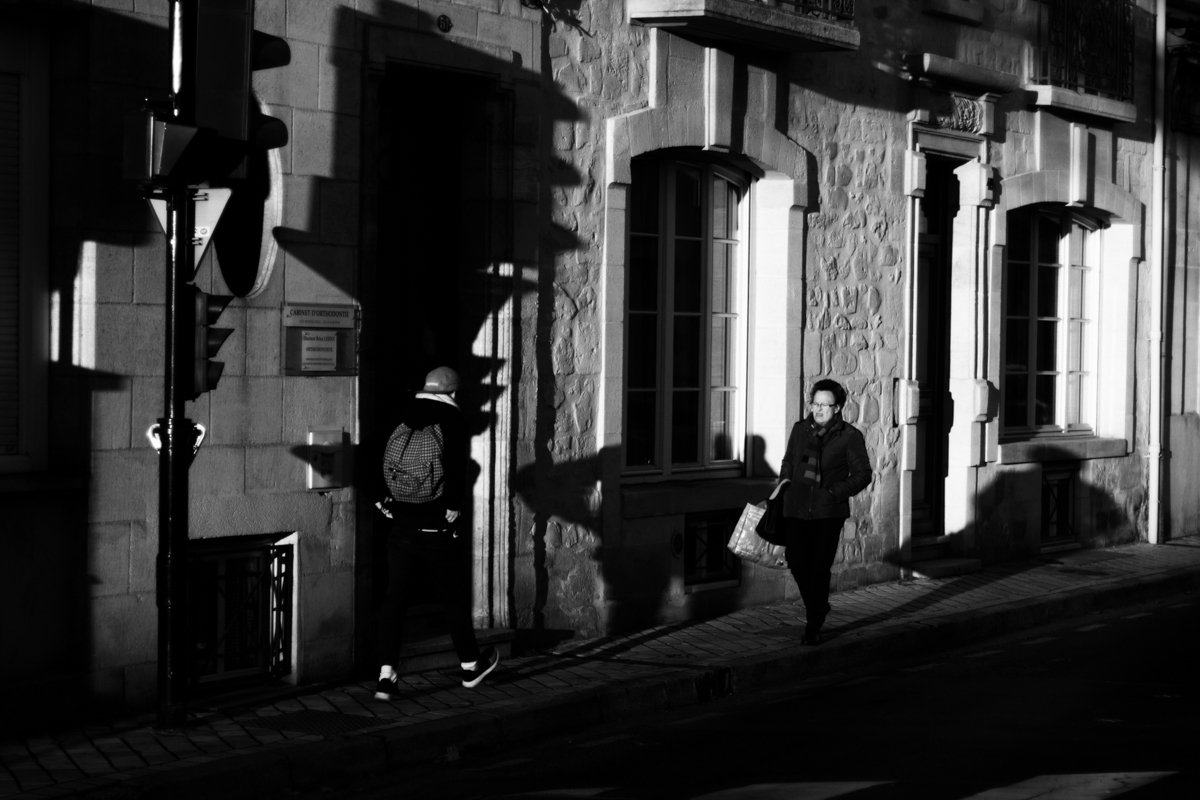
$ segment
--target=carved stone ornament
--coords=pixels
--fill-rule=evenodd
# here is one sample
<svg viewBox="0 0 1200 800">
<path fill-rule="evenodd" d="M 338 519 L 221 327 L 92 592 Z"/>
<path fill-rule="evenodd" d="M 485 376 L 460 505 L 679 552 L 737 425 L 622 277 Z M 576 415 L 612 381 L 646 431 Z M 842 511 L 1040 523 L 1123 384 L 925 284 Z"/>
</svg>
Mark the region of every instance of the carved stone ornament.
<svg viewBox="0 0 1200 800">
<path fill-rule="evenodd" d="M 935 115 L 936 125 L 941 128 L 978 134 L 982 130 L 985 113 L 983 103 L 978 100 L 958 95 L 952 95 L 953 113 Z"/>
</svg>

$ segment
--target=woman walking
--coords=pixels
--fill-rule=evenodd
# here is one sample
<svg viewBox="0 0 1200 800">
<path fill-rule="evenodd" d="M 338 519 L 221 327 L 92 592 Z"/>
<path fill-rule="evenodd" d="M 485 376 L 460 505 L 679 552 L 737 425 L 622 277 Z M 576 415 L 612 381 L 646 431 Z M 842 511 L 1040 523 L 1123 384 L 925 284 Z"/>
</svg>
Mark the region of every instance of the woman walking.
<svg viewBox="0 0 1200 800">
<path fill-rule="evenodd" d="M 863 434 L 843 420 L 841 412 L 846 400 L 846 390 L 835 381 L 826 379 L 815 383 L 810 403 L 811 415 L 793 425 L 780 472 L 780 482 L 771 497 L 783 492 L 783 520 L 788 565 L 798 587 L 806 609 L 805 644 L 814 645 L 820 643 L 820 630 L 830 610 L 829 589 L 831 570 L 844 522 L 849 516 L 849 499 L 871 484 L 872 474 Z"/>
</svg>

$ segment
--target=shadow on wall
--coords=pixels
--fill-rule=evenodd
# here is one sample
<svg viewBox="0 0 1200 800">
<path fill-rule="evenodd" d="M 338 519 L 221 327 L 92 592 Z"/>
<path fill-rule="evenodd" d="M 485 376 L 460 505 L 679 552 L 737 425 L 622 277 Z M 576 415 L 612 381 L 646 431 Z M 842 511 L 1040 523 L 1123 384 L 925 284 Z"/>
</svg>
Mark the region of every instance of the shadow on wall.
<svg viewBox="0 0 1200 800">
<path fill-rule="evenodd" d="M 169 88 L 170 46 L 166 28 L 106 10 L 49 4 L 21 4 L 5 11 L 0 24 L 9 24 L 9 14 L 46 35 L 51 65 L 49 87 L 51 176 L 48 287 L 50 294 L 50 362 L 47 366 L 49 467 L 44 475 L 24 476 L 20 491 L 0 493 L 0 605 L 7 609 L 2 628 L 5 658 L 0 659 L 0 726 L 32 732 L 82 718 L 113 714 L 154 700 L 143 695 L 146 671 L 153 675 L 155 619 L 153 563 L 157 547 L 146 510 L 157 511 L 156 457 L 142 433 L 162 412 L 162 320 L 143 306 L 161 305 L 164 286 L 162 237 L 145 200 L 122 179 L 123 118 L 148 96 L 164 97 Z"/>
<path fill-rule="evenodd" d="M 380 467 L 383 449 L 400 409 L 434 366 L 453 366 L 463 378 L 458 400 L 483 463 L 471 464 L 472 491 L 478 496 L 494 493 L 493 474 L 518 458 L 517 439 L 543 427 L 544 404 L 519 409 L 513 379 L 538 369 L 537 397 L 553 397 L 555 380 L 543 327 L 554 307 L 554 254 L 582 246 L 575 233 L 551 220 L 549 201 L 553 187 L 580 185 L 579 172 L 552 155 L 549 132 L 555 120 L 579 120 L 580 110 L 543 77 L 544 65 L 497 58 L 441 35 L 433 15 L 399 3 L 380 3 L 370 16 L 344 7 L 335 10 L 334 41 L 350 49 L 353 42 L 377 42 L 372 33 L 405 37 L 420 61 L 359 63 L 349 58 L 335 69 L 328 95 L 337 101 L 329 120 L 329 151 L 317 159 L 319 168 L 292 179 L 309 197 L 306 210 L 275 231 L 288 265 L 289 293 L 295 272 L 339 301 L 361 303 L 359 404 L 360 444 L 346 459 L 355 465 L 357 496 L 356 577 L 356 657 L 360 666 L 370 665 L 373 619 L 386 582 L 386 521 L 372 506 L 385 492 Z M 577 2 L 553 3 L 542 19 L 543 52 L 549 23 L 576 24 Z M 467 516 L 467 529 L 490 523 L 489 536 L 511 536 L 512 520 L 477 521 Z M 533 295 L 539 308 L 537 335 L 522 308 Z M 493 543 L 494 551 L 521 554 L 521 543 Z M 522 364 L 523 346 L 533 340 L 535 364 Z M 298 171 L 300 141 L 293 145 L 293 173 Z M 306 445 L 295 442 L 290 452 L 306 458 Z"/>
</svg>

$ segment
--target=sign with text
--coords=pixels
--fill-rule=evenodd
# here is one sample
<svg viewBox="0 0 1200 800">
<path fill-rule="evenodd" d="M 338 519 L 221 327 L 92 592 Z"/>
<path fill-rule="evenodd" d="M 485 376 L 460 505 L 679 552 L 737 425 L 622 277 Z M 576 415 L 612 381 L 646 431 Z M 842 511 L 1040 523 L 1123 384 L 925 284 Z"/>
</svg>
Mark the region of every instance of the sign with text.
<svg viewBox="0 0 1200 800">
<path fill-rule="evenodd" d="M 313 371 L 332 371 L 337 369 L 337 331 L 302 329 L 301 334 L 301 370 L 306 372 Z"/>
<path fill-rule="evenodd" d="M 358 308 L 352 305 L 284 304 L 282 309 L 283 375 L 318 377 L 355 375 L 357 371 L 357 340 Z"/>
</svg>

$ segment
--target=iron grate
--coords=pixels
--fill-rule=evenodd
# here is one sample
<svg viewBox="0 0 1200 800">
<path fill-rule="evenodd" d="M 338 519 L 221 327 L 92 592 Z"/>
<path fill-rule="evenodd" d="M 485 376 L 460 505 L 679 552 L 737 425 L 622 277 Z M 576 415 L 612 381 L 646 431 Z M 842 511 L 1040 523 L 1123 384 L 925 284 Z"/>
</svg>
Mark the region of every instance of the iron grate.
<svg viewBox="0 0 1200 800">
<path fill-rule="evenodd" d="M 250 720 L 239 720 L 244 726 L 276 729 L 318 735 L 335 735 L 384 724 L 389 721 L 381 718 L 312 710 L 306 710 L 273 716 L 257 717 Z"/>
</svg>

